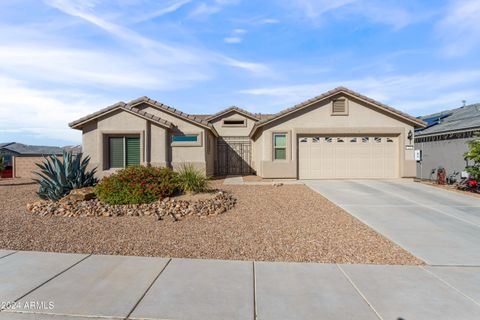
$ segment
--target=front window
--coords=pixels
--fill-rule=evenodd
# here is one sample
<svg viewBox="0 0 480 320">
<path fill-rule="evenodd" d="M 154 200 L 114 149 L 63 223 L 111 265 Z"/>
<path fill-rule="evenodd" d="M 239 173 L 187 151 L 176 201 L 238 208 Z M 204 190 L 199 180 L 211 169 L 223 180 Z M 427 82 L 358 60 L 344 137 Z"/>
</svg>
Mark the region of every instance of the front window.
<svg viewBox="0 0 480 320">
<path fill-rule="evenodd" d="M 109 168 L 122 168 L 130 166 L 140 165 L 140 137 L 116 136 L 114 137 L 109 137 Z"/>
<path fill-rule="evenodd" d="M 286 160 L 286 149 L 287 135 L 284 133 L 275 133 L 274 136 L 274 160 Z"/>
<path fill-rule="evenodd" d="M 195 135 L 172 135 L 172 142 L 197 142 L 198 140 L 198 135 L 194 134 Z"/>
</svg>

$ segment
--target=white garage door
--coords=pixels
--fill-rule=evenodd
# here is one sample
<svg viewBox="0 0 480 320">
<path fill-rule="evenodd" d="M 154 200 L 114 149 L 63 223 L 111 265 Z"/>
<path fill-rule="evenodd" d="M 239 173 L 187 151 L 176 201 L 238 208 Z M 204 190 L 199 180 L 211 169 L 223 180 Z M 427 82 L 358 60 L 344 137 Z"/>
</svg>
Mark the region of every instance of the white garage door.
<svg viewBox="0 0 480 320">
<path fill-rule="evenodd" d="M 398 137 L 368 136 L 349 137 L 331 136 L 309 136 L 299 138 L 299 179 L 324 179 L 347 178 L 395 178 L 399 177 L 399 172 Z"/>
</svg>

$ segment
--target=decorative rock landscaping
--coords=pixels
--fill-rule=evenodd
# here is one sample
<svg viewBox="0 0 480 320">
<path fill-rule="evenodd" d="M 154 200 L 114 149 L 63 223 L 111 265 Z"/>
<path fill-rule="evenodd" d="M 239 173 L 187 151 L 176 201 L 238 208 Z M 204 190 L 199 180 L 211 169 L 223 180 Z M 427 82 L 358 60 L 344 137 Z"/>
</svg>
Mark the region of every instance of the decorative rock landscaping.
<svg viewBox="0 0 480 320">
<path fill-rule="evenodd" d="M 189 216 L 197 216 L 201 217 L 214 216 L 225 212 L 235 206 L 236 200 L 231 194 L 223 191 L 218 191 L 208 194 L 203 194 L 199 197 L 196 195 L 185 195 L 178 197 L 166 198 L 160 201 L 147 204 L 131 205 L 110 205 L 102 203 L 98 199 L 82 200 L 78 195 L 72 196 L 68 195 L 60 201 L 56 202 L 43 200 L 27 204 L 27 209 L 30 213 L 41 216 L 85 217 L 94 217 L 101 216 L 106 217 L 129 216 L 156 216 L 158 220 L 162 220 L 166 217 L 170 216 L 176 221 L 180 220 L 184 217 Z"/>
</svg>

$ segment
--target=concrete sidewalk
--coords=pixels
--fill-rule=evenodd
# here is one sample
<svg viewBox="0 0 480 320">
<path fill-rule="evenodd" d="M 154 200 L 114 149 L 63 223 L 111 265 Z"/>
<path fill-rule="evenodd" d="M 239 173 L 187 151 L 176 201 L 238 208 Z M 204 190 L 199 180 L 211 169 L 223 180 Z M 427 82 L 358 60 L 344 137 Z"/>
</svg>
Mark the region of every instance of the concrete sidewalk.
<svg viewBox="0 0 480 320">
<path fill-rule="evenodd" d="M 480 319 L 480 267 L 432 267 L 290 263 L 178 259 L 5 251 L 0 250 L 0 303 L 4 309 L 0 313 L 0 319 L 130 319 L 269 319 L 273 320 L 290 319 Z"/>
</svg>

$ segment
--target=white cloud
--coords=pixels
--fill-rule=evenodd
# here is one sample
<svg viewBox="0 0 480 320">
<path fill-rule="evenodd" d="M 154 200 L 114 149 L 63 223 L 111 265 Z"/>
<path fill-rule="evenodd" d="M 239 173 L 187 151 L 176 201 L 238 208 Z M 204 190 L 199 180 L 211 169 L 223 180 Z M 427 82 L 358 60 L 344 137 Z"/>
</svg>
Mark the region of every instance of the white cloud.
<svg viewBox="0 0 480 320">
<path fill-rule="evenodd" d="M 178 46 L 167 44 L 158 40 L 153 40 L 138 33 L 129 28 L 102 18 L 94 14 L 90 2 L 86 6 L 83 2 L 77 3 L 70 0 L 47 0 L 47 3 L 67 14 L 84 20 L 104 30 L 118 38 L 123 40 L 132 45 L 140 46 L 145 50 L 150 50 L 142 54 L 152 57 L 149 60 L 161 61 L 161 63 L 171 65 L 178 75 L 178 66 L 185 65 L 197 67 L 201 67 L 207 65 L 217 63 L 218 54 L 207 50 Z M 260 68 L 251 68 L 252 64 L 258 66 L 259 64 L 227 57 L 221 59 L 220 62 L 251 72 L 256 72 L 256 70 L 263 70 L 268 69 L 267 65 Z M 234 3 L 226 0 L 225 1 L 215 2 L 221 4 Z"/>
<path fill-rule="evenodd" d="M 324 21 L 320 18 L 334 12 L 345 15 L 358 16 L 364 17 L 372 22 L 390 25 L 396 29 L 400 29 L 420 19 L 420 16 L 427 14 L 425 13 L 417 14 L 401 6 L 396 2 L 381 0 L 296 0 L 290 3 L 292 3 L 303 12 L 303 14 L 311 20 L 315 24 L 320 24 Z"/>
<path fill-rule="evenodd" d="M 96 84 L 121 87 L 172 89 L 191 81 L 200 81 L 205 79 L 205 74 L 198 71 L 186 70 L 184 74 L 179 74 L 165 66 L 158 65 L 154 67 L 145 65 L 143 61 L 135 61 L 131 55 L 113 51 L 74 49 L 60 46 L 45 46 L 41 44 L 30 43 L 30 45 L 16 44 L 0 45 L 0 70 L 24 79 L 35 80 L 43 82 L 57 83 L 63 85 L 70 84 L 74 85 L 83 84 L 92 85 Z M 161 65 L 165 62 L 156 61 Z"/>
<path fill-rule="evenodd" d="M 296 4 L 302 9 L 307 16 L 311 18 L 315 18 L 327 12 L 343 7 L 352 3 L 356 2 L 358 0 L 296 0 Z"/>
<path fill-rule="evenodd" d="M 444 53 L 449 56 L 460 56 L 468 53 L 480 45 L 480 25 L 479 21 L 480 13 L 480 1 L 476 0 L 455 0 L 450 2 L 446 9 L 444 18 L 438 24 L 437 29 L 438 37 L 445 42 Z"/>
<path fill-rule="evenodd" d="M 214 14 L 218 13 L 223 10 L 224 7 L 227 6 L 236 4 L 240 1 L 236 0 L 214 0 L 214 1 L 210 3 L 204 2 L 199 3 L 194 10 L 191 11 L 190 16 L 192 18 L 204 18 Z"/>
<path fill-rule="evenodd" d="M 242 42 L 242 38 L 238 37 L 226 37 L 225 39 L 224 37 L 224 42 L 232 44 L 240 43 Z"/>
<path fill-rule="evenodd" d="M 442 72 L 423 73 L 407 75 L 376 77 L 367 77 L 358 79 L 285 86 L 257 88 L 242 90 L 241 93 L 264 98 L 272 103 L 282 106 L 292 105 L 313 97 L 339 86 L 344 86 L 397 108 L 406 111 L 421 113 L 435 108 L 439 110 L 460 105 L 462 99 L 473 101 L 480 99 L 480 93 L 476 89 L 476 85 L 480 80 L 480 69 L 470 71 Z"/>
<path fill-rule="evenodd" d="M 106 102 L 101 97 L 90 95 L 85 95 L 77 92 L 59 91 L 54 91 L 42 89 L 35 89 L 20 81 L 8 77 L 0 76 L 0 109 L 0 133 L 17 132 L 27 133 L 48 138 L 69 141 L 76 143 L 80 143 L 80 131 L 69 129 L 67 124 L 74 120 L 106 105 Z M 13 111 L 15 116 L 11 117 Z"/>
<path fill-rule="evenodd" d="M 235 29 L 231 32 L 234 34 L 245 34 L 247 31 L 244 29 L 238 28 L 236 29 Z"/>
<path fill-rule="evenodd" d="M 171 3 L 166 6 L 152 11 L 152 10 L 145 14 L 136 16 L 133 20 L 135 22 L 140 22 L 157 18 L 176 11 L 188 4 L 192 2 L 192 0 L 178 0 L 180 1 L 175 1 Z"/>
<path fill-rule="evenodd" d="M 259 20 L 259 23 L 262 24 L 276 24 L 281 22 L 277 19 L 269 18 L 265 18 L 267 19 L 263 19 Z"/>
<path fill-rule="evenodd" d="M 271 69 L 266 66 L 262 64 L 242 61 L 225 56 L 219 55 L 218 58 L 219 58 L 226 64 L 230 66 L 243 69 L 248 70 L 253 74 L 262 75 L 267 75 L 272 74 Z"/>
<path fill-rule="evenodd" d="M 220 6 L 216 5 L 210 5 L 205 3 L 201 3 L 191 12 L 190 17 L 202 17 L 209 16 L 216 13 L 220 12 L 222 9 Z"/>
</svg>

